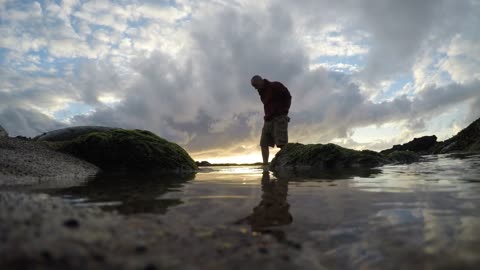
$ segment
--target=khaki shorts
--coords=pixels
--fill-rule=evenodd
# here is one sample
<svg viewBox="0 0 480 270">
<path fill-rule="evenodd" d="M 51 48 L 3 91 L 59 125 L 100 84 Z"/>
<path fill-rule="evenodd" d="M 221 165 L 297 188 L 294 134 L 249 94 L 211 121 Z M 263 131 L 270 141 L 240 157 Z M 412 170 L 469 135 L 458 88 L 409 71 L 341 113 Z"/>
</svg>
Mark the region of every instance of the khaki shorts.
<svg viewBox="0 0 480 270">
<path fill-rule="evenodd" d="M 288 142 L 288 123 L 291 119 L 286 115 L 282 115 L 276 117 L 270 121 L 265 121 L 264 124 L 260 141 L 260 146 L 268 146 L 273 147 L 275 146 L 280 147 L 286 145 Z"/>
</svg>

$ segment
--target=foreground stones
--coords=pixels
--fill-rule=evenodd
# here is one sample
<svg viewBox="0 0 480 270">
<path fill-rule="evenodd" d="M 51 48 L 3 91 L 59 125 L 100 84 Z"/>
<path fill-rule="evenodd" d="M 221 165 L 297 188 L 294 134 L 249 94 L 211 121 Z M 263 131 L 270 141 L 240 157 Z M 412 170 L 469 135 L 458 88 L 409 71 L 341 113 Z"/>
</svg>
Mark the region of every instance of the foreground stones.
<svg viewBox="0 0 480 270">
<path fill-rule="evenodd" d="M 77 208 L 67 204 L 59 198 L 54 198 L 44 194 L 26 194 L 11 192 L 0 192 L 0 239 L 0 269 L 220 269 L 324 269 L 311 264 L 307 256 L 301 256 L 301 249 L 282 244 L 270 236 L 252 233 L 245 227 L 238 226 L 232 227 L 221 226 L 208 228 L 175 220 L 171 222 L 153 215 L 124 216 L 113 213 L 103 212 L 97 208 Z"/>
<path fill-rule="evenodd" d="M 57 180 L 60 182 L 68 183 L 77 182 L 85 179 L 97 173 L 99 168 L 89 163 L 69 155 L 55 151 L 49 148 L 44 144 L 27 140 L 12 138 L 0 138 L 0 186 L 5 185 L 22 185 L 35 184 Z"/>
<path fill-rule="evenodd" d="M 308 169 L 330 169 L 353 168 L 371 168 L 381 166 L 390 163 L 411 163 L 419 160 L 419 156 L 413 152 L 407 151 L 397 151 L 393 152 L 388 155 L 384 155 L 373 151 L 368 150 L 358 151 L 341 147 L 334 144 L 315 144 L 305 145 L 297 143 L 292 143 L 287 145 L 279 151 L 271 163 L 273 169 L 287 168 Z"/>
<path fill-rule="evenodd" d="M 159 137 L 151 132 L 143 130 L 129 130 L 115 129 L 105 131 L 88 133 L 69 141 L 59 143 L 55 146 L 61 151 L 68 153 L 92 163 L 105 170 L 117 169 L 138 170 L 149 170 L 161 172 L 189 172 L 194 171 L 198 168 L 195 163 L 185 150 L 176 144 Z"/>
</svg>

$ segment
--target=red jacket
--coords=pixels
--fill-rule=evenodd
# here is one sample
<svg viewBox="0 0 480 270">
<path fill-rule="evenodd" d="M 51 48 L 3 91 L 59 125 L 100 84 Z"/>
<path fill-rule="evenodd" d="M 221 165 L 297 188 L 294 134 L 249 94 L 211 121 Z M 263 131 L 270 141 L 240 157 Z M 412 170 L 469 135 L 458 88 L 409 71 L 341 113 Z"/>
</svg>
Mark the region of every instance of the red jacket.
<svg viewBox="0 0 480 270">
<path fill-rule="evenodd" d="M 287 115 L 289 111 L 291 104 L 291 97 L 290 93 L 286 87 L 282 83 L 278 82 L 271 82 L 265 79 L 264 80 L 265 84 L 264 89 L 258 90 L 261 100 L 264 105 L 264 110 L 265 114 L 264 119 L 266 121 L 270 121 L 275 117 L 281 115 Z"/>
</svg>

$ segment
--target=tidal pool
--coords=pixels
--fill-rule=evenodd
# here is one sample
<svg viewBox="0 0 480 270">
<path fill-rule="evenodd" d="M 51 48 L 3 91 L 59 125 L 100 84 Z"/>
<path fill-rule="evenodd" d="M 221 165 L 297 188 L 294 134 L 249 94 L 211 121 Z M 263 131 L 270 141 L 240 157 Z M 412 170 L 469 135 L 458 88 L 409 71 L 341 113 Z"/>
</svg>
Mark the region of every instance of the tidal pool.
<svg viewBox="0 0 480 270">
<path fill-rule="evenodd" d="M 182 177 L 164 177 L 114 174 L 100 175 L 80 186 L 58 189 L 49 189 L 48 193 L 59 196 L 80 207 L 97 205 L 108 211 L 117 211 L 123 214 L 148 214 L 161 215 L 165 222 L 175 223 L 184 222 L 201 225 L 248 226 L 252 231 L 271 235 L 283 243 L 301 251 L 302 256 L 320 267 L 346 269 L 480 269 L 480 154 L 465 155 L 444 155 L 426 156 L 423 162 L 406 165 L 386 166 L 370 170 L 314 172 L 305 173 L 285 172 L 274 174 L 257 167 L 217 167 L 205 168 L 199 173 Z"/>
</svg>

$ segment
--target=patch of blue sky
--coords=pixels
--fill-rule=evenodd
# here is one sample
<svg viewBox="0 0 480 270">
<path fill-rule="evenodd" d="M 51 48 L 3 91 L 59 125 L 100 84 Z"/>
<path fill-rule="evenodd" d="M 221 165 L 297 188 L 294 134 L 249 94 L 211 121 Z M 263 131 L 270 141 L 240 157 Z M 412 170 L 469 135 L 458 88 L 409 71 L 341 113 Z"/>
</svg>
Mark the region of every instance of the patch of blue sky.
<svg viewBox="0 0 480 270">
<path fill-rule="evenodd" d="M 319 63 L 329 63 L 336 64 L 340 63 L 352 65 L 363 66 L 366 64 L 365 55 L 359 54 L 357 55 L 348 56 L 342 55 L 338 55 L 332 56 L 326 55 L 320 56 L 316 58 L 312 61 L 314 64 Z"/>
<path fill-rule="evenodd" d="M 448 84 L 453 82 L 453 78 L 451 76 L 449 72 L 444 69 L 444 65 L 448 64 L 449 56 L 445 53 L 437 53 L 434 57 L 432 62 L 427 66 L 424 69 L 425 76 L 422 81 L 416 83 L 427 84 L 434 84 L 438 86 Z"/>
<path fill-rule="evenodd" d="M 89 24 L 90 29 L 92 32 L 92 33 L 96 31 L 102 30 L 108 33 L 111 33 L 114 29 L 112 27 L 105 25 L 93 24 Z"/>
<path fill-rule="evenodd" d="M 362 69 L 365 65 L 365 55 L 357 55 L 347 56 L 343 55 L 333 56 L 328 56 L 324 55 L 316 58 L 312 61 L 312 65 L 321 65 L 328 69 L 332 71 L 345 73 L 350 74 L 358 71 Z"/>
<path fill-rule="evenodd" d="M 148 3 L 153 5 L 166 6 L 171 6 L 176 7 L 178 6 L 178 2 L 175 0 L 143 0 L 142 3 Z"/>
<path fill-rule="evenodd" d="M 397 96 L 398 96 L 399 92 L 401 92 L 407 84 L 412 84 L 414 83 L 414 79 L 411 73 L 407 73 L 398 77 L 390 84 L 388 88 L 382 90 L 380 94 L 375 97 L 374 102 L 381 102 L 387 100 L 391 100 Z"/>
<path fill-rule="evenodd" d="M 184 24 L 190 22 L 192 19 L 192 13 L 190 13 L 186 16 L 176 20 L 176 23 L 178 27 L 180 27 Z"/>
<path fill-rule="evenodd" d="M 32 51 L 27 52 L 24 56 L 25 61 L 15 68 L 21 69 L 25 67 L 29 66 L 33 64 L 38 68 L 38 71 L 31 71 L 28 73 L 32 75 L 45 76 L 58 76 L 57 72 L 62 66 L 62 62 L 57 61 L 55 60 L 51 60 L 48 50 L 45 48 L 36 51 Z M 29 61 L 29 59 L 36 59 L 33 61 Z"/>
<path fill-rule="evenodd" d="M 0 64 L 4 65 L 5 64 L 7 63 L 7 56 L 10 50 L 5 48 L 0 47 Z"/>
<path fill-rule="evenodd" d="M 87 114 L 93 111 L 95 109 L 91 106 L 87 105 L 83 103 L 73 102 L 74 103 L 69 103 L 64 109 L 54 112 L 53 116 L 56 120 L 64 122 L 68 121 L 71 118 L 77 115 L 82 115 Z"/>
<path fill-rule="evenodd" d="M 128 19 L 128 27 L 133 28 L 141 28 L 147 26 L 149 24 L 149 20 L 145 18 L 141 17 L 140 17 L 133 20 Z"/>
<path fill-rule="evenodd" d="M 16 0 L 14 1 L 6 1 L 5 6 L 7 10 L 10 9 L 12 9 L 21 10 L 30 6 L 35 2 L 31 0 Z M 36 1 L 39 2 L 41 5 L 43 1 Z"/>
</svg>

